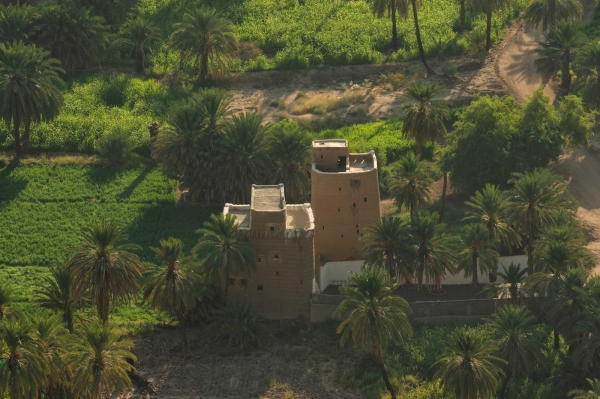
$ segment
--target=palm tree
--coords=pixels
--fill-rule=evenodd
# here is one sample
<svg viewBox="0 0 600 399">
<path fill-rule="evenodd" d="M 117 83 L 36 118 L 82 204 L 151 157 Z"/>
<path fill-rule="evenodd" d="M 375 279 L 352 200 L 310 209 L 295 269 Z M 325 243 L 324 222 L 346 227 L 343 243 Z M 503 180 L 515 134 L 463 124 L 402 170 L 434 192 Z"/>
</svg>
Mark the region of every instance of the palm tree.
<svg viewBox="0 0 600 399">
<path fill-rule="evenodd" d="M 11 399 L 17 399 L 37 397 L 41 389 L 40 383 L 44 378 L 48 370 L 48 366 L 39 347 L 30 323 L 24 320 L 12 319 L 0 323 L 0 344 L 0 358 L 2 362 L 0 366 L 0 397 L 7 397 Z"/>
<path fill-rule="evenodd" d="M 568 20 L 581 19 L 583 11 L 581 3 L 577 0 L 534 0 L 529 4 L 524 13 L 524 19 L 528 22 L 532 23 L 536 28 L 541 24 L 544 31 L 546 31 L 548 27 L 553 28 L 557 27 L 559 21 L 564 20 Z"/>
<path fill-rule="evenodd" d="M 407 302 L 402 297 L 393 294 L 398 285 L 386 277 L 379 268 L 365 268 L 360 275 L 353 271 L 349 281 L 352 285 L 340 287 L 340 293 L 346 297 L 335 311 L 334 316 L 343 320 L 336 330 L 341 336 L 341 342 L 342 347 L 350 337 L 355 345 L 362 347 L 371 352 L 375 357 L 383 379 L 392 398 L 396 399 L 396 391 L 391 384 L 388 377 L 383 357 L 382 348 L 389 342 L 403 344 L 412 333 L 412 329 L 407 317 L 411 310 Z"/>
<path fill-rule="evenodd" d="M 399 277 L 403 277 L 408 285 L 410 285 L 413 273 L 413 269 L 403 256 L 407 252 L 408 242 L 408 227 L 402 222 L 400 218 L 395 216 L 389 217 L 384 216 L 376 221 L 374 225 L 366 229 L 366 234 L 363 238 L 363 251 L 369 263 L 380 265 L 390 276 L 398 281 Z"/>
<path fill-rule="evenodd" d="M 4 320 L 9 316 L 15 313 L 15 309 L 12 308 L 11 305 L 15 300 L 15 291 L 13 287 L 5 282 L 2 284 L 0 284 L 0 322 Z"/>
<path fill-rule="evenodd" d="M 466 226 L 461 230 L 461 247 L 463 248 L 459 255 L 459 265 L 464 271 L 465 277 L 472 276 L 472 292 L 475 297 L 479 290 L 478 269 L 482 274 L 487 272 L 492 273 L 496 272 L 499 253 L 495 249 L 495 243 L 489 239 L 489 234 L 486 228 L 480 223 L 474 223 Z"/>
<path fill-rule="evenodd" d="M 519 288 L 523 282 L 528 269 L 521 269 L 519 265 L 511 263 L 507 269 L 503 264 L 502 267 L 503 271 L 496 273 L 504 280 L 501 282 L 491 283 L 483 289 L 488 292 L 488 297 L 503 299 L 510 298 L 514 304 L 520 296 L 519 292 Z"/>
<path fill-rule="evenodd" d="M 501 365 L 506 363 L 504 360 L 493 355 L 494 346 L 489 344 L 479 333 L 473 330 L 456 329 L 444 343 L 445 351 L 444 356 L 433 365 L 438 367 L 434 377 L 440 380 L 445 392 L 455 395 L 456 399 L 475 399 L 486 398 L 495 393 L 498 382 L 497 378 L 501 372 Z"/>
<path fill-rule="evenodd" d="M 68 387 L 71 376 L 71 370 L 66 361 L 68 332 L 64 327 L 62 319 L 56 315 L 49 316 L 43 313 L 36 315 L 33 319 L 33 329 L 35 338 L 40 351 L 40 355 L 43 356 L 48 367 L 46 370 L 45 382 L 40 386 L 40 390 L 46 398 L 64 397 L 68 391 Z"/>
<path fill-rule="evenodd" d="M 183 270 L 182 265 L 187 260 L 183 258 L 183 244 L 180 239 L 170 238 L 166 240 L 160 240 L 160 248 L 152 248 L 161 264 L 149 268 L 145 281 L 142 287 L 143 298 L 151 307 L 164 309 L 169 311 L 175 316 L 180 317 L 182 312 L 186 309 L 190 309 L 194 306 L 196 298 L 193 275 Z"/>
<path fill-rule="evenodd" d="M 418 18 L 418 9 L 421 5 L 421 0 L 411 0 L 411 4 L 413 12 L 413 18 L 415 29 L 416 38 L 418 47 L 419 55 L 422 62 L 426 69 L 427 75 L 430 76 L 436 75 L 435 71 L 427 64 L 425 53 L 422 42 Z"/>
<path fill-rule="evenodd" d="M 102 322 L 107 323 L 112 302 L 122 300 L 129 301 L 135 298 L 138 288 L 137 278 L 141 276 L 142 264 L 138 256 L 130 251 L 140 248 L 133 244 L 120 244 L 127 238 L 116 223 L 102 220 L 81 231 L 80 246 L 68 249 L 72 255 L 67 264 L 67 269 L 71 274 L 76 298 L 87 296 L 96 306 L 98 317 Z"/>
<path fill-rule="evenodd" d="M 200 80 L 205 82 L 209 73 L 209 67 L 213 66 L 221 70 L 225 70 L 238 49 L 238 41 L 234 33 L 233 24 L 214 9 L 203 6 L 197 9 L 192 9 L 185 13 L 182 22 L 174 24 L 174 30 L 170 38 L 170 47 L 180 51 L 180 62 L 190 61 L 196 66 L 200 65 Z"/>
<path fill-rule="evenodd" d="M 311 156 L 311 138 L 295 124 L 279 124 L 272 130 L 272 134 L 268 141 L 269 153 L 275 168 L 275 174 L 272 181 L 276 184 L 284 183 L 286 199 L 288 203 L 298 203 L 306 199 L 310 190 Z"/>
<path fill-rule="evenodd" d="M 240 203 L 244 204 L 249 203 L 252 184 L 265 184 L 269 177 L 269 153 L 267 145 L 270 137 L 270 125 L 262 125 L 263 117 L 257 113 L 244 113 L 232 117 L 225 132 L 218 144 L 219 150 L 219 158 L 222 162 L 218 175 L 224 198 L 227 202 Z"/>
<path fill-rule="evenodd" d="M 574 390 L 569 391 L 569 397 L 572 399 L 600 399 L 600 379 L 587 379 L 591 389 L 587 390 L 580 389 Z"/>
<path fill-rule="evenodd" d="M 517 377 L 521 375 L 531 373 L 535 366 L 544 360 L 543 352 L 545 348 L 540 337 L 536 319 L 526 308 L 510 305 L 500 309 L 491 319 L 488 323 L 497 339 L 498 351 L 500 357 L 506 361 L 506 368 L 504 372 L 504 378 L 498 394 L 498 399 L 504 399 L 506 390 L 511 377 Z"/>
<path fill-rule="evenodd" d="M 373 14 L 380 18 L 386 14 L 391 17 L 392 27 L 392 47 L 393 51 L 397 51 L 399 47 L 397 33 L 397 21 L 396 17 L 397 13 L 404 17 L 408 16 L 408 2 L 404 0 L 368 0 L 371 4 Z"/>
<path fill-rule="evenodd" d="M 427 285 L 435 285 L 436 289 L 440 290 L 442 286 L 442 279 L 448 270 L 454 274 L 454 269 L 455 257 L 452 250 L 449 237 L 445 232 L 445 225 L 437 223 L 437 214 L 423 211 L 414 214 L 411 219 L 409 233 L 409 238 L 412 249 L 409 256 L 413 258 L 417 275 L 418 290 L 420 290 L 425 275 Z"/>
<path fill-rule="evenodd" d="M 198 256 L 202 259 L 206 266 L 207 280 L 215 283 L 219 282 L 224 289 L 224 299 L 227 300 L 228 289 L 230 277 L 240 273 L 248 276 L 256 267 L 256 254 L 245 238 L 241 235 L 235 216 L 231 214 L 211 215 L 210 220 L 205 222 L 202 228 L 197 231 L 201 236 L 193 251 Z"/>
<path fill-rule="evenodd" d="M 79 339 L 70 357 L 70 363 L 74 369 L 73 384 L 76 397 L 84 396 L 93 399 L 99 399 L 108 397 L 115 392 L 122 394 L 132 385 L 128 373 L 135 369 L 127 360 L 136 361 L 135 357 L 129 349 L 134 345 L 130 340 L 121 340 L 119 335 L 110 325 L 103 323 L 91 323 L 83 325 L 79 334 Z"/>
<path fill-rule="evenodd" d="M 465 204 L 471 208 L 466 212 L 470 215 L 464 220 L 478 220 L 485 226 L 488 232 L 489 239 L 493 241 L 497 241 L 507 247 L 518 244 L 520 240 L 518 235 L 507 222 L 509 203 L 509 193 L 501 190 L 498 186 L 487 184 L 484 189 L 475 193 Z"/>
<path fill-rule="evenodd" d="M 151 43 L 161 38 L 160 30 L 150 21 L 142 17 L 138 16 L 125 26 L 122 37 L 116 40 L 113 45 L 123 44 L 132 48 L 135 53 L 136 61 L 136 71 L 139 75 L 144 73 L 144 60 L 145 50 L 148 49 Z"/>
<path fill-rule="evenodd" d="M 574 330 L 577 334 L 578 344 L 572 355 L 573 359 L 575 363 L 582 366 L 584 370 L 588 370 L 600 361 L 600 312 L 596 309 L 592 309 L 585 312 L 582 320 L 575 326 Z"/>
<path fill-rule="evenodd" d="M 422 151 L 422 146 L 428 142 L 435 140 L 446 133 L 444 121 L 449 118 L 449 106 L 447 101 L 441 100 L 433 100 L 434 97 L 442 92 L 444 88 L 434 83 L 423 81 L 419 81 L 408 86 L 403 98 L 408 101 L 402 108 L 404 115 L 404 119 L 402 129 L 402 133 L 407 137 L 414 139 L 417 144 L 417 148 L 416 155 L 420 155 Z"/>
<path fill-rule="evenodd" d="M 560 20 L 555 28 L 551 29 L 546 42 L 542 44 L 542 48 L 538 50 L 540 57 L 535 62 L 538 69 L 550 73 L 554 73 L 560 69 L 562 71 L 561 84 L 562 89 L 568 94 L 571 84 L 571 64 L 578 49 L 584 45 L 585 37 L 581 30 L 581 25 L 578 21 L 570 20 Z"/>
<path fill-rule="evenodd" d="M 37 29 L 36 22 L 35 9 L 26 4 L 21 5 L 17 3 L 16 5 L 10 4 L 7 6 L 0 6 L 0 41 L 6 43 L 16 41 L 22 41 L 26 42 L 30 40 Z"/>
<path fill-rule="evenodd" d="M 17 155 L 21 156 L 27 153 L 29 142 L 31 124 L 53 119 L 58 113 L 63 101 L 63 97 L 59 88 L 63 83 L 58 74 L 62 72 L 58 61 L 47 57 L 50 53 L 33 45 L 26 45 L 21 42 L 14 42 L 10 44 L 0 44 L 0 104 L 1 116 L 9 129 L 12 124 L 14 145 Z M 25 129 L 21 137 L 21 127 Z"/>
<path fill-rule="evenodd" d="M 583 68 L 586 75 L 592 76 L 595 82 L 591 91 L 591 99 L 596 102 L 597 105 L 600 105 L 600 40 L 596 40 L 594 41 L 590 41 L 582 50 L 580 59 L 580 63 Z"/>
<path fill-rule="evenodd" d="M 538 236 L 540 228 L 545 224 L 551 222 L 553 212 L 562 208 L 572 208 L 573 200 L 568 191 L 567 183 L 560 177 L 552 173 L 547 169 L 537 169 L 533 172 L 519 173 L 514 173 L 512 179 L 508 182 L 514 185 L 510 195 L 510 204 L 507 209 L 509 222 L 520 229 L 527 237 L 528 272 L 530 276 L 534 271 L 534 253 L 535 241 Z"/>
<path fill-rule="evenodd" d="M 71 273 L 67 268 L 65 264 L 56 264 L 50 267 L 50 276 L 43 277 L 43 284 L 38 287 L 35 292 L 35 301 L 40 307 L 62 313 L 62 319 L 70 333 L 73 333 L 73 318 L 76 307 L 76 302 L 73 283 Z"/>
<path fill-rule="evenodd" d="M 486 14 L 486 51 L 489 51 L 491 47 L 491 39 L 492 17 L 494 11 L 501 9 L 503 10 L 510 4 L 511 0 L 485 0 L 481 1 L 477 0 L 470 0 L 470 6 L 477 12 L 482 12 Z"/>
<path fill-rule="evenodd" d="M 420 160 L 420 156 L 415 156 L 412 152 L 408 152 L 398 163 L 398 167 L 395 169 L 392 183 L 390 185 L 390 193 L 399 209 L 405 207 L 409 210 L 411 215 L 425 205 L 431 201 L 430 190 L 430 186 L 434 181 L 431 176 L 431 163 Z"/>
</svg>

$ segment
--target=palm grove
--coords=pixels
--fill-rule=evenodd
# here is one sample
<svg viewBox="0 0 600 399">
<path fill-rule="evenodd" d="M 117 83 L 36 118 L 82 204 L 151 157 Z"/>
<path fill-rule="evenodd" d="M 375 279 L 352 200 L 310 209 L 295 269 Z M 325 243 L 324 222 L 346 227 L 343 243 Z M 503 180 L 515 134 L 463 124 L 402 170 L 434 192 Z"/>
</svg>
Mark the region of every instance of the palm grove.
<svg viewBox="0 0 600 399">
<path fill-rule="evenodd" d="M 347 297 L 337 311 L 341 344 L 351 341 L 372 355 L 390 396 L 396 398 L 398 388 L 387 374 L 386 349 L 409 342 L 412 330 L 407 318 L 411 306 L 394 292 L 399 284 L 442 293 L 444 275 L 460 273 L 472 279 L 473 296 L 481 295 L 478 276 L 485 272 L 504 281 L 484 288 L 490 295 L 510 302 L 486 322 L 496 345 L 489 345 L 481 334 L 459 330 L 447 338 L 444 355 L 435 363 L 435 377 L 447 394 L 459 398 L 505 397 L 511 379 L 534 374 L 537 364 L 552 350 L 560 355 L 565 366 L 577 371 L 569 382 L 574 398 L 598 394 L 599 381 L 592 379 L 600 370 L 599 279 L 587 274 L 593 261 L 585 249 L 585 237 L 575 217 L 576 205 L 563 179 L 545 168 L 566 148 L 588 143 L 594 119 L 579 96 L 565 95 L 555 110 L 539 89 L 524 106 L 510 98 L 480 97 L 459 112 L 445 148 L 426 160 L 423 147 L 443 137 L 451 113 L 448 104 L 435 98 L 444 88 L 422 80 L 405 89 L 401 134 L 415 141 L 415 149 L 388 166 L 390 195 L 401 213 L 380 219 L 365 238 L 366 270 L 350 278 L 353 284 L 340 290 Z M 218 320 L 211 327 L 215 337 L 243 346 L 259 342 L 261 323 L 248 305 L 238 304 L 225 308 L 228 286 L 221 287 L 221 275 L 251 274 L 256 258 L 231 216 L 215 215 L 199 229 L 200 239 L 188 256 L 181 242 L 170 237 L 161 241 L 153 264 L 143 264 L 117 223 L 101 220 L 82 230 L 78 245 L 69 249 L 38 288 L 34 299 L 42 310 L 25 315 L 15 303 L 15 288 L 3 281 L 0 287 L 0 397 L 63 397 L 100 398 L 128 388 L 135 358 L 131 351 L 133 343 L 109 322 L 115 304 L 132 302 L 140 293 L 147 305 L 167 311 L 177 320 L 184 343 L 187 325 L 212 315 Z M 284 183 L 290 203 L 309 199 L 309 134 L 292 123 L 264 124 L 260 113 L 234 114 L 228 92 L 206 87 L 176 104 L 153 141 L 152 154 L 167 174 L 177 179 L 193 201 L 248 202 L 250 184 Z M 1 8 L 0 30 L 0 81 L 2 118 L 10 130 L 17 155 L 27 154 L 31 126 L 55 118 L 62 106 L 62 79 L 95 68 L 110 45 L 128 48 L 135 59 L 136 73 L 144 74 L 146 54 L 160 35 L 156 26 L 138 16 L 125 23 L 118 37 L 114 37 L 107 21 L 116 16 L 105 10 L 63 2 L 45 7 L 11 6 Z M 569 93 L 572 62 L 585 86 L 585 99 L 591 103 L 598 97 L 597 43 L 585 41 L 574 18 L 581 17 L 579 2 L 541 0 L 532 2 L 524 17 L 551 29 L 538 65 L 561 73 L 563 89 Z M 233 24 L 211 7 L 191 8 L 174 27 L 168 43 L 178 55 L 175 68 L 185 66 L 194 71 L 194 84 L 207 85 L 211 72 L 228 70 L 239 46 Z M 459 232 L 444 224 L 444 192 L 438 212 L 432 211 L 430 185 L 440 174 L 469 195 L 467 223 Z M 420 56 L 429 73 L 418 26 L 418 2 L 375 1 L 372 10 L 381 17 L 389 11 L 393 21 L 392 47 L 398 46 L 394 18 L 412 13 Z M 527 253 L 527 264 L 497 270 L 498 255 L 519 249 Z M 500 2 L 472 5 L 488 16 L 486 47 L 490 48 L 490 15 L 505 6 Z M 548 349 L 538 325 L 550 326 L 553 344 Z M 98 320 L 75 317 L 93 310 Z M 87 34 L 71 35 L 72 29 L 83 29 Z"/>
</svg>

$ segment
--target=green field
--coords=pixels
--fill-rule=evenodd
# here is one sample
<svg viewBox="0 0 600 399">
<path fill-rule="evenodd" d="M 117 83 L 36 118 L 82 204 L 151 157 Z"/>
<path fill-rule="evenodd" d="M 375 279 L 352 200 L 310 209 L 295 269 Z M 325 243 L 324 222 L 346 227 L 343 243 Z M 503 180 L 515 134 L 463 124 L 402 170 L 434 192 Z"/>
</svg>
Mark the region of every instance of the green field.
<svg viewBox="0 0 600 399">
<path fill-rule="evenodd" d="M 47 272 L 46 265 L 65 257 L 65 249 L 77 244 L 79 231 L 93 221 L 102 218 L 115 220 L 123 227 L 131 242 L 141 247 L 138 253 L 144 261 L 154 261 L 150 247 L 158 246 L 159 240 L 175 236 L 183 241 L 188 252 L 199 238 L 195 232 L 210 215 L 221 209 L 189 205 L 177 205 L 175 199 L 175 182 L 165 177 L 157 168 L 144 166 L 108 167 L 94 164 L 64 163 L 49 161 L 27 162 L 21 165 L 10 164 L 0 169 L 0 279 L 17 285 L 20 300 L 27 306 L 27 300 L 31 298 L 36 285 Z M 115 320 L 123 322 L 132 328 L 141 326 L 146 321 L 154 323 L 169 318 L 138 304 L 132 308 L 120 307 L 114 313 Z"/>
</svg>

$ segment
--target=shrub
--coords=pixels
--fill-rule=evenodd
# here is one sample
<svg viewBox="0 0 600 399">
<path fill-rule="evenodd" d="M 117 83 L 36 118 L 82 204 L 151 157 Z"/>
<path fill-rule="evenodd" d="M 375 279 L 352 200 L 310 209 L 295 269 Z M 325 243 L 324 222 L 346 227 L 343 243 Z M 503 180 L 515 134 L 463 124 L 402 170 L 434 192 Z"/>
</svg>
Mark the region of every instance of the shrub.
<svg viewBox="0 0 600 399">
<path fill-rule="evenodd" d="M 126 91 L 130 79 L 124 75 L 110 75 L 108 79 L 104 80 L 101 85 L 98 94 L 99 98 L 106 106 L 113 107 L 121 107 L 125 105 L 126 99 Z"/>
<path fill-rule="evenodd" d="M 380 86 L 386 90 L 396 90 L 402 87 L 406 83 L 407 79 L 403 74 L 390 72 L 386 74 L 381 74 L 376 81 L 376 85 Z"/>
<path fill-rule="evenodd" d="M 229 346 L 233 346 L 242 349 L 260 345 L 265 328 L 259 316 L 255 313 L 250 304 L 245 302 L 236 302 L 236 303 L 218 311 L 214 322 L 209 328 L 209 333 L 217 340 L 222 340 L 227 342 Z"/>
<path fill-rule="evenodd" d="M 302 48 L 294 48 L 285 49 L 277 53 L 274 60 L 275 67 L 278 69 L 292 70 L 293 69 L 306 69 L 310 67 L 310 61 L 309 57 L 305 55 Z"/>
<path fill-rule="evenodd" d="M 117 165 L 125 163 L 131 155 L 134 145 L 132 138 L 127 132 L 121 129 L 115 129 L 115 130 L 101 137 L 98 142 L 97 150 L 101 158 L 113 165 Z"/>
<path fill-rule="evenodd" d="M 478 52 L 484 50 L 486 45 L 486 32 L 484 27 L 477 27 L 467 34 L 467 38 L 471 48 L 473 52 Z"/>
<path fill-rule="evenodd" d="M 443 64 L 442 62 L 441 68 L 443 75 L 444 75 L 448 77 L 452 77 L 456 76 L 457 72 L 457 67 L 452 64 L 448 62 L 444 62 Z"/>
</svg>

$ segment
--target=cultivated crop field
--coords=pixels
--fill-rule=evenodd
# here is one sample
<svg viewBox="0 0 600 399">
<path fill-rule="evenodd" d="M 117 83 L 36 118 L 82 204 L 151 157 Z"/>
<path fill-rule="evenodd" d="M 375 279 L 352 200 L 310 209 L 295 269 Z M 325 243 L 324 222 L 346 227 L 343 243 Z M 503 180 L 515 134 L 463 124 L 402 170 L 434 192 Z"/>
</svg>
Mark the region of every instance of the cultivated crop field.
<svg viewBox="0 0 600 399">
<path fill-rule="evenodd" d="M 175 182 L 165 177 L 157 168 L 143 165 L 134 166 L 112 167 L 57 158 L 53 160 L 29 160 L 19 164 L 9 164 L 0 168 L 0 262 L 0 279 L 11 281 L 18 289 L 19 298 L 25 304 L 33 295 L 36 286 L 47 273 L 47 265 L 65 258 L 65 249 L 77 244 L 79 231 L 93 221 L 102 218 L 116 221 L 123 227 L 131 242 L 140 246 L 138 254 L 144 261 L 154 261 L 154 255 L 150 248 L 158 245 L 160 239 L 175 237 L 182 240 L 188 253 L 198 238 L 195 232 L 210 215 L 221 209 L 175 203 Z M 116 310 L 116 320 L 121 321 L 131 328 L 140 327 L 146 322 L 162 321 L 158 312 L 143 308 L 139 304 L 131 308 L 123 307 Z"/>
</svg>

